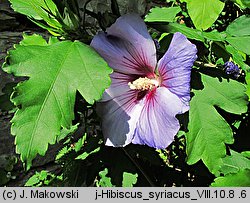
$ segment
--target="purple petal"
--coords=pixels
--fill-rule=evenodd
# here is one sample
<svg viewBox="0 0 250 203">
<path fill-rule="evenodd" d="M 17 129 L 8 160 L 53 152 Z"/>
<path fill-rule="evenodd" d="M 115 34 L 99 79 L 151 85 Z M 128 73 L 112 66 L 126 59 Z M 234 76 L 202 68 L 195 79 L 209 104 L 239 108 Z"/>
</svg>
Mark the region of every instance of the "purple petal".
<svg viewBox="0 0 250 203">
<path fill-rule="evenodd" d="M 158 87 L 155 92 L 151 93 L 153 95 L 147 95 L 144 99 L 145 104 L 143 108 L 138 122 L 135 131 L 135 135 L 131 143 L 138 144 L 145 144 L 152 147 L 160 149 L 166 148 L 174 139 L 174 137 L 177 133 L 180 127 L 178 119 L 175 116 L 181 112 L 183 108 L 183 102 L 179 98 L 179 97 L 172 93 L 165 87 Z"/>
<path fill-rule="evenodd" d="M 154 71 L 156 64 L 156 50 L 154 42 L 148 32 L 145 24 L 139 16 L 135 14 L 127 14 L 117 19 L 117 20 L 111 27 L 107 29 L 107 33 L 101 32 L 94 37 L 91 43 L 91 45 L 108 63 L 114 70 L 118 72 L 130 74 L 145 75 L 152 75 Z"/>
<path fill-rule="evenodd" d="M 97 112 L 100 116 L 102 120 L 102 129 L 106 145 L 115 147 L 124 146 L 130 143 L 133 137 L 135 128 L 141 112 L 143 106 L 141 102 L 137 101 L 137 97 L 138 91 L 131 90 L 128 85 L 129 76 L 119 73 L 113 73 L 111 76 L 112 80 L 112 84 L 105 92 L 102 101 L 97 104 Z"/>
<path fill-rule="evenodd" d="M 127 41 L 131 41 L 131 44 L 133 41 L 137 42 L 140 40 L 142 40 L 147 39 L 151 41 L 151 43 L 154 43 L 149 33 L 148 32 L 146 25 L 142 19 L 139 15 L 134 13 L 130 13 L 122 16 L 116 20 L 116 22 L 109 28 L 107 28 L 107 32 L 109 36 L 110 35 L 118 37 Z"/>
<path fill-rule="evenodd" d="M 121 73 L 115 72 L 113 72 L 110 76 L 112 83 L 111 81 L 111 85 L 104 93 L 101 101 L 107 101 L 122 95 L 129 94 L 130 91 L 131 93 L 131 89 L 129 87 L 128 83 L 135 80 L 136 79 L 134 75 L 129 75 Z M 135 92 L 134 92 L 135 94 L 137 93 Z"/>
<path fill-rule="evenodd" d="M 197 51 L 196 46 L 191 43 L 185 36 L 180 33 L 175 33 L 172 40 L 168 50 L 160 60 L 158 64 L 158 69 L 163 81 L 162 80 L 162 85 L 169 89 L 173 93 L 177 95 L 187 106 L 189 105 L 190 95 L 190 87 L 191 69 L 193 64 L 197 57 L 196 55 Z M 188 106 L 184 111 L 188 110 Z"/>
</svg>

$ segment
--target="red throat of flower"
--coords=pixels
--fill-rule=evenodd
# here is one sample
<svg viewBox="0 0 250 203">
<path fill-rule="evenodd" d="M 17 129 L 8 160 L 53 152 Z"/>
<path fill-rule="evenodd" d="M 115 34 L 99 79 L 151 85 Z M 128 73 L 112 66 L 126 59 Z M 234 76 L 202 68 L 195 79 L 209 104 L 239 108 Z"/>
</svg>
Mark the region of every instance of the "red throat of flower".
<svg viewBox="0 0 250 203">
<path fill-rule="evenodd" d="M 155 78 L 141 77 L 140 77 L 132 82 L 129 82 L 128 85 L 132 90 L 138 90 L 137 95 L 137 102 L 146 96 L 146 100 L 152 100 L 150 99 L 154 97 L 153 96 L 157 88 L 158 87 L 160 86 L 160 82 L 159 77 L 156 76 Z"/>
</svg>

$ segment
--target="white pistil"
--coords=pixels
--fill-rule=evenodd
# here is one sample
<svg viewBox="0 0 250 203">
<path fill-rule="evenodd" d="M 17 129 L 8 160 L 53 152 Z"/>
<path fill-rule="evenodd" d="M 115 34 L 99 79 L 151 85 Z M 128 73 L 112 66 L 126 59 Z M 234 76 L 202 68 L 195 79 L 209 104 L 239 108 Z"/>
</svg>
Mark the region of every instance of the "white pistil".
<svg viewBox="0 0 250 203">
<path fill-rule="evenodd" d="M 150 79 L 146 77 L 143 78 L 141 77 L 137 79 L 131 83 L 130 81 L 128 84 L 130 88 L 130 89 L 137 90 L 145 91 L 146 90 L 151 90 L 155 87 L 158 87 L 159 86 L 159 82 L 155 79 Z"/>
</svg>

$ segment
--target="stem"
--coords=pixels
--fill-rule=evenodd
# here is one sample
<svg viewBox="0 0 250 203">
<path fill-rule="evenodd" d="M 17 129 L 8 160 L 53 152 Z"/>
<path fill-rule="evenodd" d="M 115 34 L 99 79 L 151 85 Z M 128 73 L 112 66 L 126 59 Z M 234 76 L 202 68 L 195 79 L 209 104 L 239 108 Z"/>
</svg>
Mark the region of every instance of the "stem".
<svg viewBox="0 0 250 203">
<path fill-rule="evenodd" d="M 87 0 L 87 2 L 85 4 L 83 9 L 84 9 L 83 23 L 85 24 L 86 12 L 87 8 L 87 4 L 88 4 L 93 0 Z"/>
<path fill-rule="evenodd" d="M 211 68 L 215 68 L 218 67 L 214 64 L 210 63 L 205 63 L 200 61 L 196 61 L 195 60 L 194 65 L 198 67 Z"/>
<path fill-rule="evenodd" d="M 149 183 L 151 187 L 157 187 L 155 185 L 148 176 L 142 169 L 139 165 L 130 155 L 124 148 L 122 148 L 125 153 L 127 156 L 132 162 L 139 170 L 143 175 Z"/>
</svg>

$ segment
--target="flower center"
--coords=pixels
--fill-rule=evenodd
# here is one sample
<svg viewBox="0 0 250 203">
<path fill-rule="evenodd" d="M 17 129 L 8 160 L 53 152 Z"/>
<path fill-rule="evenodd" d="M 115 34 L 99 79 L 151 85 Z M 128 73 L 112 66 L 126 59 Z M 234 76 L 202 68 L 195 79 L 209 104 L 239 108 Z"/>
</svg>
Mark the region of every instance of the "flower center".
<svg viewBox="0 0 250 203">
<path fill-rule="evenodd" d="M 130 81 L 128 84 L 130 88 L 130 89 L 137 90 L 145 91 L 146 90 L 152 90 L 154 88 L 159 86 L 159 81 L 156 79 L 150 79 L 146 77 L 143 78 L 141 77 L 137 79 L 131 83 Z"/>
</svg>

